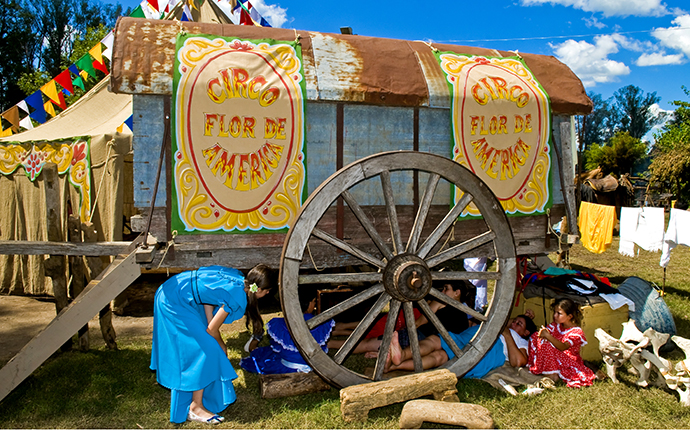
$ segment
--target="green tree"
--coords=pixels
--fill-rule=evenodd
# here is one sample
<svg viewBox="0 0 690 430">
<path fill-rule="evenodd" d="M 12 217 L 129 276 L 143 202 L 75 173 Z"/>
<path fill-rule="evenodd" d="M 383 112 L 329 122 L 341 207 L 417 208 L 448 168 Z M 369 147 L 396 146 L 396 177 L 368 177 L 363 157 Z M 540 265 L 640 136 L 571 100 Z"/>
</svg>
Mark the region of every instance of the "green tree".
<svg viewBox="0 0 690 430">
<path fill-rule="evenodd" d="M 618 176 L 627 173 L 632 173 L 634 167 L 643 160 L 647 150 L 647 144 L 638 138 L 633 137 L 627 132 L 617 132 L 609 141 L 604 144 L 594 144 L 585 154 L 587 160 L 586 167 L 589 170 L 596 168 L 597 166 L 601 167 L 604 173 L 611 173 Z"/>
<path fill-rule="evenodd" d="M 656 183 L 669 186 L 667 190 L 671 192 L 680 200 L 690 204 L 690 103 L 677 100 L 672 103 L 677 107 L 674 113 L 674 117 L 664 128 L 661 133 L 654 135 L 655 142 L 652 151 L 652 162 L 649 167 L 650 179 Z M 690 90 L 683 86 L 682 88 L 686 95 L 690 97 Z"/>
<path fill-rule="evenodd" d="M 39 46 L 39 41 L 35 39 L 31 31 L 31 27 L 34 17 L 30 11 L 24 7 L 22 0 L 0 0 L 0 48 L 0 91 L 0 113 L 23 99 L 26 95 L 18 84 L 19 79 L 22 74 L 33 72 L 33 57 Z"/>
<path fill-rule="evenodd" d="M 593 111 L 588 115 L 578 117 L 579 133 L 580 151 L 584 151 L 590 148 L 592 144 L 605 142 L 612 137 L 619 122 L 618 113 L 613 107 L 612 98 L 603 101 L 602 95 L 590 91 L 588 94 L 593 103 Z"/>
<path fill-rule="evenodd" d="M 664 120 L 665 116 L 654 112 L 650 107 L 660 101 L 660 97 L 656 96 L 656 92 L 644 94 L 640 88 L 633 85 L 628 85 L 618 90 L 613 94 L 616 101 L 616 108 L 620 115 L 620 130 L 628 132 L 633 138 L 641 138 L 655 125 Z"/>
</svg>

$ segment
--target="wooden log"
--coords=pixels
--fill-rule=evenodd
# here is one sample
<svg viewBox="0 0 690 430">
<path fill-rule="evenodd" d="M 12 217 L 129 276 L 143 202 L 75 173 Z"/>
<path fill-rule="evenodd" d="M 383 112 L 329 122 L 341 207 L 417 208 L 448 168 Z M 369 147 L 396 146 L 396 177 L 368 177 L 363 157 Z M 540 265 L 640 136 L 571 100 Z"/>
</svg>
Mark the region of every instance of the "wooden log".
<svg viewBox="0 0 690 430">
<path fill-rule="evenodd" d="M 99 311 L 99 323 L 102 335 L 107 347 L 112 350 L 117 350 L 116 333 L 112 323 L 112 314 L 110 302 Z M 104 269 L 104 265 L 102 257 L 98 256 L 86 256 L 87 270 L 87 278 L 89 282 L 97 277 Z M 97 233 L 92 222 L 86 222 L 81 224 L 81 228 L 84 238 L 84 242 L 97 242 Z"/>
<path fill-rule="evenodd" d="M 269 374 L 261 375 L 260 379 L 261 389 L 261 397 L 265 399 L 276 398 L 301 395 L 315 392 L 324 391 L 331 389 L 330 385 L 314 372 L 307 373 Z"/>
<path fill-rule="evenodd" d="M 70 256 L 68 258 L 71 277 L 70 288 L 70 296 L 73 300 L 82 292 L 86 284 L 84 261 L 82 256 Z M 82 243 L 81 223 L 77 215 L 69 215 L 68 220 L 68 233 L 69 241 L 73 243 Z M 89 348 L 89 330 L 88 323 L 78 330 L 78 348 L 82 351 L 87 351 Z"/>
<path fill-rule="evenodd" d="M 47 237 L 49 241 L 59 242 L 64 241 L 63 227 L 60 221 L 61 207 L 61 200 L 57 167 L 54 163 L 48 163 L 43 167 L 44 186 L 44 190 L 46 202 L 46 209 Z M 50 255 L 45 261 L 45 275 L 51 278 L 56 307 L 56 314 L 60 314 L 68 305 L 67 280 L 66 281 L 67 262 L 64 256 L 60 255 Z M 65 343 L 62 347 L 62 351 L 71 349 L 71 339 L 67 339 Z"/>
<path fill-rule="evenodd" d="M 357 421 L 366 421 L 369 411 L 372 409 L 410 400 L 429 395 L 433 395 L 435 400 L 447 402 L 459 402 L 456 386 L 457 382 L 457 375 L 446 369 L 398 377 L 389 380 L 351 386 L 341 389 L 340 393 L 341 407 L 341 412 L 344 420 L 348 422 Z"/>
<path fill-rule="evenodd" d="M 488 409 L 478 405 L 466 403 L 452 403 L 421 399 L 407 402 L 403 408 L 399 422 L 400 429 L 416 429 L 421 428 L 423 422 L 428 422 L 459 426 L 470 428 L 489 429 L 494 427 L 494 422 Z"/>
</svg>

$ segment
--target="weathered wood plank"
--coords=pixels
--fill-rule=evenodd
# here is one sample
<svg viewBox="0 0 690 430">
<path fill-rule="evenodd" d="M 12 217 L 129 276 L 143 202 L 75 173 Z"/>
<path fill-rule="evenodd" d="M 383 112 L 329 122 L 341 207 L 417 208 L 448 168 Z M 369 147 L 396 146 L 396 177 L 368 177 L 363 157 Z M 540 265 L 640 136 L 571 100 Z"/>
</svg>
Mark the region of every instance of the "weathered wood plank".
<svg viewBox="0 0 690 430">
<path fill-rule="evenodd" d="M 70 287 L 70 297 L 75 298 L 82 292 L 85 287 L 86 282 L 84 261 L 82 256 L 70 256 L 68 259 L 71 278 Z M 77 215 L 68 215 L 68 238 L 71 243 L 82 243 L 81 223 Z M 79 329 L 78 336 L 78 348 L 82 351 L 88 351 L 90 342 L 89 339 L 89 328 L 87 323 Z"/>
<path fill-rule="evenodd" d="M 117 350 L 116 333 L 112 321 L 112 311 L 109 302 L 99 313 L 99 322 L 101 333 L 106 344 L 109 349 L 113 350 Z M 103 270 L 105 266 L 103 260 L 100 256 L 85 256 L 87 267 L 87 278 L 89 282 L 100 274 Z M 92 222 L 84 222 L 81 227 L 84 238 L 84 242 L 97 242 L 97 232 Z"/>
<path fill-rule="evenodd" d="M 423 422 L 437 423 L 464 427 L 470 429 L 478 428 L 485 429 L 493 429 L 495 424 L 489 410 L 482 406 L 468 403 L 457 403 L 441 402 L 433 400 L 421 399 L 408 401 L 403 408 L 399 422 L 400 429 L 416 429 L 421 428 Z"/>
<path fill-rule="evenodd" d="M 28 241 L 6 240 L 0 242 L 0 254 L 11 255 L 46 255 L 69 256 L 97 256 L 106 255 L 113 256 L 126 253 L 132 242 L 110 242 L 88 243 L 73 243 L 53 241 Z"/>
<path fill-rule="evenodd" d="M 35 370 L 81 327 L 102 309 L 106 304 L 138 278 L 141 272 L 140 267 L 136 264 L 134 253 L 118 256 L 108 268 L 96 279 L 91 281 L 82 293 L 42 331 L 35 337 L 14 357 L 0 370 L 0 401 Z"/>
</svg>

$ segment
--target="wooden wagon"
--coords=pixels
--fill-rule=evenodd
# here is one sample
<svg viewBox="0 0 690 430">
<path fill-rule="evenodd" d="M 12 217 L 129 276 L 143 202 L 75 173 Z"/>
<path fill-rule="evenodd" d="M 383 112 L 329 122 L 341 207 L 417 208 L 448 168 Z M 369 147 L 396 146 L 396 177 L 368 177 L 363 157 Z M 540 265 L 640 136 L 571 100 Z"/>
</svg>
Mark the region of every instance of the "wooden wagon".
<svg viewBox="0 0 690 430">
<path fill-rule="evenodd" d="M 409 328 L 413 329 L 413 306 L 418 306 L 456 353 L 444 366 L 460 376 L 470 370 L 496 342 L 513 304 L 517 274 L 516 256 L 549 253 L 567 245 L 548 228 L 566 216 L 570 232 L 577 232 L 573 177 L 575 148 L 574 115 L 590 113 L 592 106 L 579 79 L 554 57 L 460 46 L 270 28 L 121 18 L 116 26 L 110 92 L 133 94 L 134 203 L 142 215 L 132 218 L 132 228 L 156 239 L 137 251 L 136 262 L 143 270 L 162 268 L 180 270 L 215 264 L 247 269 L 260 262 L 280 269 L 280 298 L 288 326 L 303 356 L 322 377 L 339 387 L 382 379 L 385 354 L 380 354 L 370 377 L 348 365 L 352 350 L 382 311 L 396 316 L 402 308 Z M 310 329 L 365 302 L 373 303 L 339 351 L 323 352 L 310 333 Z M 454 306 L 482 322 L 473 342 L 460 349 L 425 302 L 432 298 Z M 431 286 L 433 281 L 487 279 L 492 284 L 488 307 L 483 313 L 451 300 Z M 349 286 L 356 294 L 305 322 L 299 297 L 312 286 Z M 487 257 L 496 261 L 489 272 L 465 272 L 458 263 L 467 257 Z M 389 317 L 382 340 L 382 351 L 389 347 L 396 319 Z M 416 336 L 410 336 L 416 370 L 422 371 Z M 264 186 L 272 189 L 257 196 L 249 196 Z"/>
</svg>

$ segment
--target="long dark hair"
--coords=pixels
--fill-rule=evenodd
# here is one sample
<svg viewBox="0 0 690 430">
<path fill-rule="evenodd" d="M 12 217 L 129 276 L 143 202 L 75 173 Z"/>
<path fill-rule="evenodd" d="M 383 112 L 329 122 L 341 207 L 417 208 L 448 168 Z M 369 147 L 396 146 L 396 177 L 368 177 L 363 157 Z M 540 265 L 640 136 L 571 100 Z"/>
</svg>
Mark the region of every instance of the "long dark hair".
<svg viewBox="0 0 690 430">
<path fill-rule="evenodd" d="M 245 285 L 244 289 L 247 296 L 247 305 L 245 311 L 245 323 L 247 330 L 251 331 L 253 335 L 260 336 L 263 334 L 263 320 L 259 311 L 258 304 L 258 300 L 255 294 L 249 291 L 250 285 L 255 284 L 260 289 L 265 290 L 269 290 L 273 288 L 272 279 L 273 270 L 264 264 L 258 264 L 249 271 L 244 281 Z"/>
</svg>

